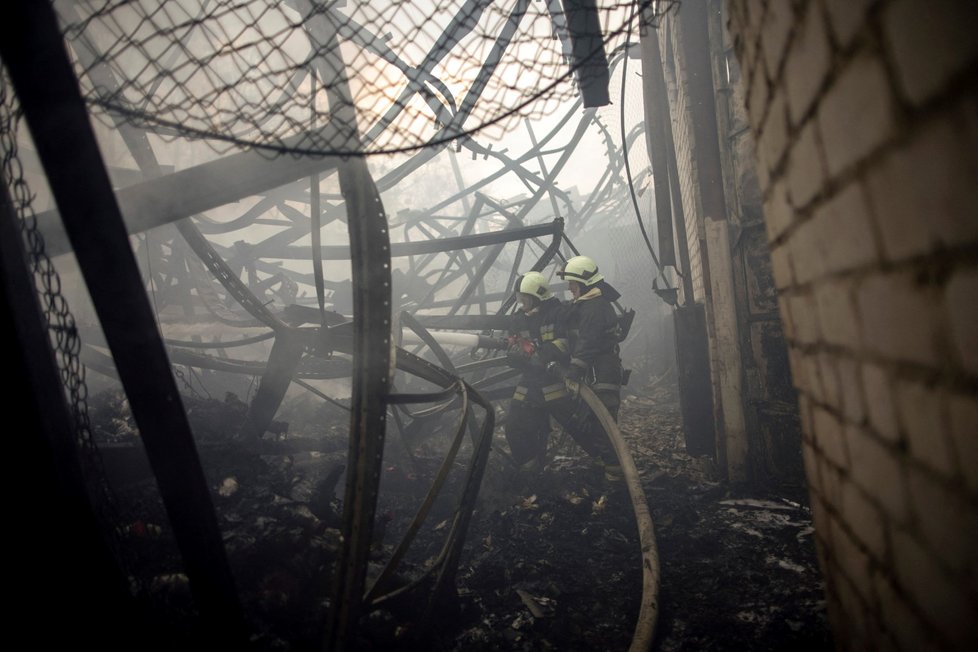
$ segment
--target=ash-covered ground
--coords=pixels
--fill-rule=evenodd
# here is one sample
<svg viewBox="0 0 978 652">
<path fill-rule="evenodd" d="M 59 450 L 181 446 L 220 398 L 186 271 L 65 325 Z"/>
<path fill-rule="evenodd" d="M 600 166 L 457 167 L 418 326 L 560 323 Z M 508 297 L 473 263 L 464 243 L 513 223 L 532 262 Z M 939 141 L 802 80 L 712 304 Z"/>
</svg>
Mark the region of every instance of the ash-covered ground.
<svg viewBox="0 0 978 652">
<path fill-rule="evenodd" d="M 425 584 L 364 617 L 359 650 L 626 650 L 631 640 L 642 592 L 637 527 L 624 483 L 608 482 L 579 449 L 555 430 L 549 466 L 534 476 L 517 475 L 501 452 L 492 453 L 457 572 L 458 600 L 426 611 Z M 655 386 L 626 391 L 620 417 L 651 507 L 661 564 L 660 610 L 653 650 L 832 650 L 804 488 L 754 490 L 717 483 L 707 462 L 685 455 L 675 391 L 662 382 Z M 270 436 L 257 451 L 234 440 L 247 406 L 231 394 L 223 400 L 185 396 L 254 644 L 257 650 L 310 650 L 320 648 L 332 567 L 338 549 L 348 414 L 330 403 L 291 401 L 280 410 L 279 437 Z M 160 633 L 156 640 L 182 645 L 190 634 L 193 610 L 186 582 L 157 492 L 130 445 L 136 437 L 123 400 L 109 391 L 92 400 L 93 424 L 119 504 L 121 541 L 128 567 Z M 379 574 L 414 515 L 442 459 L 448 433 L 432 427 L 403 437 L 389 432 L 369 582 Z M 395 582 L 410 583 L 443 546 L 462 477 L 462 458 L 404 561 Z M 500 428 L 493 446 L 506 451 Z"/>
</svg>

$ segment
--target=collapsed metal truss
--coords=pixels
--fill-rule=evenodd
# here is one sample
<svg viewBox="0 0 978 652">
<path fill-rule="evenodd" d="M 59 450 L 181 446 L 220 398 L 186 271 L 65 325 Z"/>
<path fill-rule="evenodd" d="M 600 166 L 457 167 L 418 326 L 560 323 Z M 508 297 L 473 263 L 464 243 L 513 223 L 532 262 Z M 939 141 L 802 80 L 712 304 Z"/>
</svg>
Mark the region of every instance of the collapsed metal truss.
<svg viewBox="0 0 978 652">
<path fill-rule="evenodd" d="M 513 372 L 486 374 L 495 361 L 470 362 L 448 355 L 428 333 L 433 328 L 486 331 L 504 328 L 515 276 L 528 269 L 540 270 L 573 249 L 572 238 L 586 233 L 593 219 L 628 214 L 621 148 L 593 111 L 581 111 L 581 100 L 569 107 L 551 131 L 539 137 L 526 125 L 534 147 L 515 157 L 483 144 L 471 135 L 458 135 L 452 150 L 443 145 L 421 149 L 374 182 L 363 158 L 314 155 L 269 158 L 250 150 L 170 173 L 157 161 L 149 136 L 161 127 L 138 126 L 124 115 L 112 114 L 116 129 L 144 180 L 113 191 L 87 121 L 87 115 L 50 8 L 21 3 L 11 11 L 7 30 L 31 34 L 31 43 L 8 39 L 2 52 L 60 210 L 38 214 L 38 225 L 52 257 L 74 250 L 92 295 L 107 341 L 88 340 L 86 363 L 122 379 L 181 546 L 191 583 L 213 636 L 233 641 L 243 635 L 241 616 L 207 490 L 169 365 L 173 364 L 262 377 L 240 437 L 259 443 L 293 380 L 352 377 L 351 430 L 344 521 L 344 548 L 338 567 L 327 647 L 344 648 L 362 610 L 390 599 L 383 586 L 405 549 L 399 547 L 388 569 L 368 591 L 364 586 L 365 561 L 371 538 L 388 406 L 397 416 L 405 403 L 430 403 L 431 407 L 408 413 L 411 429 L 456 408 L 460 415 L 450 452 L 428 495 L 437 495 L 467 429 L 475 434 L 468 475 L 444 549 L 427 574 L 437 577 L 429 601 L 429 614 L 450 589 L 488 453 L 494 425 L 491 398 L 506 395 Z M 434 205 L 389 217 L 384 214 L 380 195 L 402 183 L 443 150 L 449 155 L 459 181 L 458 191 Z M 165 353 L 155 323 L 161 317 L 172 320 L 175 307 L 183 324 L 210 322 L 264 332 L 239 338 L 233 345 L 274 339 L 267 362 L 236 360 L 203 351 L 225 351 L 232 343 L 215 340 L 170 341 Z M 602 132 L 609 161 L 593 191 L 578 202 L 555 183 L 587 130 Z M 443 388 L 437 393 L 396 394 L 390 388 L 391 314 L 423 338 L 439 366 L 397 346 L 396 368 Z M 446 126 L 462 124 L 494 71 L 491 58 L 462 102 L 424 92 L 419 81 L 409 88 L 423 97 Z M 92 82 L 111 95 L 121 84 L 93 42 L 81 41 L 73 50 Z M 454 156 L 462 151 L 498 162 L 499 170 L 473 184 L 463 185 Z M 315 127 L 369 143 L 407 104 L 397 101 L 379 124 L 361 136 L 343 128 L 356 118 Z M 518 180 L 530 195 L 510 201 L 491 197 L 483 188 L 505 175 Z M 326 57 L 339 53 L 329 26 L 311 21 L 306 27 Z M 201 213 L 253 196 L 257 201 L 232 219 L 217 221 Z M 337 220 L 347 222 L 350 245 L 321 245 L 321 231 Z M 323 261 L 350 260 L 351 280 L 331 280 L 323 273 Z M 258 226 L 278 229 L 257 242 L 214 243 Z M 60 61 L 58 74 L 39 79 L 29 72 L 40 55 Z M 56 125 L 45 110 L 54 101 L 72 106 L 73 119 Z M 364 48 L 385 48 L 383 40 L 360 29 L 353 34 Z M 152 230 L 132 257 L 126 237 Z M 80 168 L 103 172 L 83 186 L 77 183 Z M 311 261 L 312 272 L 290 268 L 284 261 Z M 644 134 L 638 126 L 627 135 L 625 150 Z M 320 193 L 335 174 L 340 194 Z M 477 431 L 471 405 L 480 405 L 485 415 Z M 316 71 L 321 76 L 344 69 L 341 62 Z M 58 145 L 69 138 L 77 144 L 67 156 Z M 408 535 L 415 533 L 426 515 L 423 507 Z M 557 144 L 566 127 L 573 127 L 570 139 Z M 353 108 L 349 98 L 338 98 L 336 106 Z M 154 294 L 156 316 L 147 299 L 147 289 Z M 342 86 L 332 84 L 329 93 L 342 95 Z M 548 169 L 544 156 L 559 158 Z M 506 48 L 505 32 L 496 45 Z M 646 169 L 633 182 L 641 186 Z"/>
</svg>

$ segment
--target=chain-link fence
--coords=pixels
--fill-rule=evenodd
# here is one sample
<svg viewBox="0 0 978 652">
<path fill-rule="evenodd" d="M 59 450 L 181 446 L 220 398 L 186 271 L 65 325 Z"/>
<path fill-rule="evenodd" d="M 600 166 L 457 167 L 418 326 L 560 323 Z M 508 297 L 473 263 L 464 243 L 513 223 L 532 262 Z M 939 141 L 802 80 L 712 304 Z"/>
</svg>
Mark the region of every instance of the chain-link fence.
<svg viewBox="0 0 978 652">
<path fill-rule="evenodd" d="M 633 2 L 447 0 L 424 2 L 313 2 L 309 0 L 180 0 L 168 1 L 56 2 L 79 69 L 86 100 L 103 120 L 123 119 L 166 137 L 202 138 L 219 151 L 233 144 L 282 153 L 340 153 L 404 151 L 444 143 L 494 126 L 501 134 L 520 117 L 545 115 L 578 91 L 574 83 L 601 70 L 605 53 L 619 47 L 639 19 Z M 671 2 L 649 2 L 647 11 L 664 12 Z"/>
</svg>

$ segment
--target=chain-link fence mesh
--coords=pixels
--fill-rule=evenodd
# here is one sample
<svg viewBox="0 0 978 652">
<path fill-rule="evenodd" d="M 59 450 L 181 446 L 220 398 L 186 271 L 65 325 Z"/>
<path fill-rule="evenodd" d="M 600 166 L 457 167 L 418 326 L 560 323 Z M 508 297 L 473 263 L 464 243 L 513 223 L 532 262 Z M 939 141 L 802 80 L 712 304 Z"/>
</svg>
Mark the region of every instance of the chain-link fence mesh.
<svg viewBox="0 0 978 652">
<path fill-rule="evenodd" d="M 167 137 L 203 138 L 218 151 L 232 146 L 256 147 L 272 153 L 338 153 L 403 151 L 445 142 L 494 126 L 502 134 L 521 116 L 544 116 L 578 91 L 574 78 L 588 77 L 637 25 L 639 13 L 632 2 L 599 2 L 586 21 L 588 3 L 576 0 L 510 1 L 471 0 L 344 2 L 241 0 L 172 0 L 168 2 L 106 0 L 99 2 L 56 2 L 65 34 L 75 54 L 85 97 L 101 120 L 123 119 Z M 665 12 L 672 2 L 644 2 L 646 12 Z"/>
<path fill-rule="evenodd" d="M 93 425 L 89 407 L 89 394 L 86 368 L 81 361 L 82 342 L 76 320 L 64 291 L 60 275 L 45 249 L 44 237 L 39 231 L 34 207 L 35 197 L 22 166 L 17 137 L 20 128 L 22 115 L 6 74 L 0 70 L 0 172 L 0 181 L 6 184 L 15 214 L 18 219 L 30 268 L 64 389 L 83 472 L 95 510 L 108 535 L 106 539 L 122 568 L 134 583 L 135 590 L 141 588 L 141 580 L 132 572 L 133 560 L 129 550 L 122 543 L 122 529 L 125 519 L 115 493 L 106 476 L 102 458 L 93 434 Z"/>
</svg>

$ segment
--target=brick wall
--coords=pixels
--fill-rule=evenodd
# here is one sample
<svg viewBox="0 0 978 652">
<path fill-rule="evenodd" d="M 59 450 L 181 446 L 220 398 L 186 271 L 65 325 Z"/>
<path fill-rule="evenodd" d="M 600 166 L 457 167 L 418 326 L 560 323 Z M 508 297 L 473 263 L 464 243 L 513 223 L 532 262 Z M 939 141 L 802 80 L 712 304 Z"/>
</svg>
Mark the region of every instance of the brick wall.
<svg viewBox="0 0 978 652">
<path fill-rule="evenodd" d="M 757 156 L 767 230 L 804 430 L 803 452 L 836 640 L 841 649 L 978 650 L 978 476 L 978 85 L 978 3 L 968 0 L 729 0 L 728 9 Z"/>
<path fill-rule="evenodd" d="M 682 80 L 684 76 L 684 62 L 681 53 L 681 42 L 682 34 L 673 20 L 665 20 L 662 25 L 662 59 L 664 66 L 664 74 L 669 96 L 673 134 L 681 197 L 685 218 L 685 226 L 688 245 L 694 302 L 703 303 L 706 299 L 703 257 L 701 242 L 705 237 L 703 225 L 703 213 L 699 195 L 696 191 L 699 180 L 692 151 L 693 139 L 691 122 L 688 118 L 689 108 L 688 94 Z"/>
</svg>

